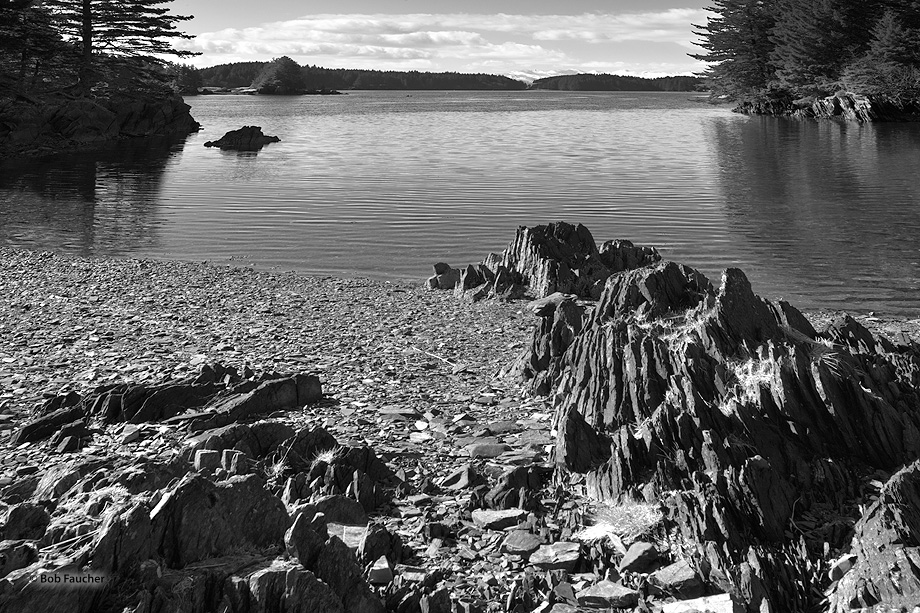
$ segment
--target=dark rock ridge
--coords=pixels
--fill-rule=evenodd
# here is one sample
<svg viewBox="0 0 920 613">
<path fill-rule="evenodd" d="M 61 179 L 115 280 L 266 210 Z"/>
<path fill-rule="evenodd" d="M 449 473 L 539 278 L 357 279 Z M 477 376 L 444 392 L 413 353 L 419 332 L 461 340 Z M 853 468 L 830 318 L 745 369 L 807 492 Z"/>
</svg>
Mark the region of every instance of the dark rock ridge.
<svg viewBox="0 0 920 613">
<path fill-rule="evenodd" d="M 0 153 L 2 157 L 23 154 L 45 155 L 66 150 L 82 148 L 124 138 L 157 136 L 178 137 L 200 130 L 200 125 L 189 115 L 190 107 L 177 95 L 161 97 L 135 98 L 127 97 L 96 99 L 60 100 L 37 103 L 16 103 L 0 108 Z"/>
<path fill-rule="evenodd" d="M 270 373 L 244 378 L 234 368 L 215 364 L 203 366 L 199 375 L 184 380 L 160 385 L 120 384 L 101 386 L 85 396 L 73 392 L 52 397 L 36 409 L 36 416 L 18 428 L 10 438 L 13 445 L 37 441 L 72 430 L 71 436 L 79 439 L 76 449 L 93 435 L 88 425 L 94 418 L 108 424 L 123 422 L 135 424 L 161 421 L 184 424 L 189 431 L 196 432 L 220 427 L 280 410 L 289 410 L 319 401 L 322 397 L 321 383 L 315 375 L 302 374 L 288 375 Z"/>
<path fill-rule="evenodd" d="M 252 151 L 258 151 L 267 144 L 281 141 L 277 136 L 269 136 L 262 133 L 261 127 L 257 126 L 245 126 L 237 130 L 233 130 L 228 132 L 222 137 L 216 141 L 209 141 L 205 143 L 204 147 L 217 147 L 223 150 Z"/>
<path fill-rule="evenodd" d="M 280 420 L 251 421 L 264 412 L 292 408 L 319 398 L 319 382 L 314 376 L 239 375 L 231 368 L 205 365 L 196 378 L 154 387 L 112 385 L 83 397 L 75 393 L 53 397 L 44 404 L 44 416 L 20 429 L 16 437 L 27 442 L 48 434 L 49 417 L 66 420 L 81 414 L 98 422 L 162 418 L 181 409 L 193 413 L 225 416 L 232 424 L 211 418 L 191 422 L 210 427 L 186 440 L 181 451 L 165 460 L 134 454 L 77 455 L 37 477 L 13 483 L 0 490 L 0 499 L 10 506 L 0 533 L 0 610 L 23 612 L 66 611 L 70 613 L 129 610 L 143 613 L 215 611 L 349 611 L 383 613 L 384 604 L 365 579 L 366 568 L 383 559 L 394 565 L 410 554 L 397 535 L 376 524 L 366 528 L 369 514 L 388 501 L 401 482 L 370 448 L 341 446 L 323 427 L 295 428 Z M 344 524 L 359 524 L 363 535 L 355 548 L 343 544 Z M 69 577 L 99 577 L 62 587 Z M 209 402 L 209 410 L 197 413 L 195 404 Z M 168 418 L 173 427 L 186 422 Z"/>
<path fill-rule="evenodd" d="M 914 104 L 898 104 L 892 101 L 846 92 L 839 92 L 835 95 L 819 98 L 808 98 L 792 101 L 770 101 L 741 103 L 736 110 L 746 114 L 782 116 L 790 116 L 802 119 L 841 119 L 849 121 L 866 122 L 915 121 L 920 120 L 920 107 Z"/>
<path fill-rule="evenodd" d="M 458 296 L 473 301 L 491 297 L 510 299 L 527 295 L 539 298 L 558 292 L 594 299 L 599 297 L 607 278 L 615 273 L 661 260 L 658 253 L 654 248 L 634 246 L 631 242 L 623 240 L 606 241 L 598 248 L 589 230 L 585 226 L 560 222 L 529 228 L 520 226 L 512 243 L 500 254 L 489 254 L 483 262 L 459 270 L 442 263 L 435 265 L 435 275 L 427 281 L 431 289 L 454 289 Z"/>
<path fill-rule="evenodd" d="M 582 481 L 588 494 L 605 501 L 635 500 L 660 503 L 673 536 L 686 546 L 711 589 L 729 592 L 753 611 L 807 611 L 818 605 L 829 587 L 835 612 L 859 606 L 898 606 L 920 603 L 920 560 L 917 555 L 920 502 L 916 464 L 895 475 L 860 520 L 858 506 L 870 485 L 920 457 L 920 346 L 894 343 L 874 335 L 847 315 L 819 332 L 791 305 L 757 297 L 742 270 L 726 269 L 718 289 L 699 271 L 654 257 L 648 265 L 606 276 L 597 303 L 564 299 L 546 309 L 519 367 L 534 392 L 551 395 L 555 402 L 557 480 L 562 484 Z M 531 276 L 542 293 L 560 289 L 590 296 L 596 286 L 575 275 L 573 285 L 559 284 L 563 259 L 552 274 Z M 828 555 L 855 553 L 855 567 L 832 580 L 827 573 Z M 573 245 L 591 244 L 569 234 Z M 541 262 L 529 270 L 554 270 Z M 533 233 L 521 230 L 517 237 L 526 241 Z M 896 563 L 898 577 L 888 574 Z"/>
</svg>

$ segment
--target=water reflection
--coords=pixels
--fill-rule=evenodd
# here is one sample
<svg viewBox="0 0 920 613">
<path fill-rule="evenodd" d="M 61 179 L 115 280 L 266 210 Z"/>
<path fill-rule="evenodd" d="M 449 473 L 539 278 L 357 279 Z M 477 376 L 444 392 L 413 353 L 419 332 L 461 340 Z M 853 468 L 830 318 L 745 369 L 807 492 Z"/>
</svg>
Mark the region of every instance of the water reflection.
<svg viewBox="0 0 920 613">
<path fill-rule="evenodd" d="M 4 162 L 0 169 L 0 242 L 16 246 L 39 249 L 51 248 L 58 251 L 82 255 L 123 255 L 141 248 L 155 247 L 159 241 L 158 207 L 166 168 L 181 150 L 186 139 L 147 138 L 116 143 L 103 149 L 85 153 L 61 155 L 37 160 Z"/>
<path fill-rule="evenodd" d="M 844 306 L 852 299 L 865 308 L 916 313 L 920 278 L 920 188 L 912 178 L 920 164 L 920 124 L 872 125 L 832 122 L 804 122 L 767 118 L 718 118 L 710 122 L 710 138 L 718 159 L 720 184 L 731 229 L 746 241 L 746 248 L 770 263 L 790 285 L 785 297 L 805 306 Z"/>
</svg>

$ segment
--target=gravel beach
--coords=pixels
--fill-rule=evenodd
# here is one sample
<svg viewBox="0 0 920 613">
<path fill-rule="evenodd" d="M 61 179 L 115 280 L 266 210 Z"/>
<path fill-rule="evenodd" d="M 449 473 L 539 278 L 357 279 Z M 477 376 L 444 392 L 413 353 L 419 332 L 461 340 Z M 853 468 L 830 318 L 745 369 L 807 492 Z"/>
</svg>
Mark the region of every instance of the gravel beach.
<svg viewBox="0 0 920 613">
<path fill-rule="evenodd" d="M 549 550 L 543 568 L 550 569 L 569 553 L 555 550 L 582 523 L 588 502 L 572 499 L 549 487 L 534 493 L 542 508 L 556 511 L 527 518 L 530 531 L 507 534 L 489 514 L 508 511 L 478 511 L 483 494 L 516 466 L 551 466 L 553 406 L 547 398 L 528 396 L 510 369 L 530 341 L 537 320 L 523 301 L 463 303 L 452 292 L 427 290 L 418 284 L 299 275 L 200 263 L 78 257 L 0 247 L 0 439 L 0 488 L 8 488 L 84 458 L 113 457 L 120 466 L 151 460 L 168 462 L 178 457 L 192 436 L 179 424 L 147 423 L 129 437 L 124 424 L 95 424 L 91 438 L 76 453 L 61 453 L 48 440 L 11 445 L 7 438 L 47 399 L 74 391 L 84 396 L 101 386 L 124 383 L 155 386 L 193 377 L 206 365 L 220 363 L 246 373 L 304 373 L 319 376 L 324 398 L 301 409 L 263 416 L 299 430 L 326 429 L 342 446 L 370 448 L 405 484 L 371 517 L 414 552 L 410 568 L 395 569 L 405 577 L 436 574 L 440 588 L 456 603 L 471 603 L 469 610 L 502 610 L 501 599 L 520 592 L 529 553 L 513 555 L 513 538 L 528 537 Z M 919 341 L 918 321 L 866 313 L 857 320 L 896 342 Z M 88 517 L 76 534 L 95 534 L 102 529 L 103 517 Z M 570 577 L 576 590 L 590 587 L 598 577 L 578 572 Z M 839 313 L 823 311 L 806 314 L 818 328 L 833 320 Z M 38 549 L 39 561 L 62 555 L 61 541 Z M 626 572 L 621 582 L 638 590 L 642 582 Z M 446 525 L 457 539 L 436 536 Z M 279 497 L 283 481 L 270 481 L 269 485 Z M 0 517 L 16 503 L 0 501 Z M 268 464 L 255 468 L 265 476 Z"/>
</svg>

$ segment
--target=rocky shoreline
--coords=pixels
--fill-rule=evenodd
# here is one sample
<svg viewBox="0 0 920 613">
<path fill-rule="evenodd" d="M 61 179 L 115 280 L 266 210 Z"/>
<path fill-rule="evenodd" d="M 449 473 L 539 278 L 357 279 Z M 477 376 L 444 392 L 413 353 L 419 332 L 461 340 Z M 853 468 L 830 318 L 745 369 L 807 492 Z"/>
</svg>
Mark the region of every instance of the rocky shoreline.
<svg viewBox="0 0 920 613">
<path fill-rule="evenodd" d="M 705 397 L 669 418 L 667 412 L 643 413 L 668 391 L 650 374 L 678 370 L 655 339 L 669 338 L 719 305 L 720 294 L 680 266 L 658 262 L 655 251 L 616 240 L 597 249 L 588 231 L 562 225 L 522 230 L 506 252 L 464 269 L 439 268 L 448 293 L 407 284 L 296 275 L 192 263 L 78 258 L 0 248 L 0 436 L 5 439 L 0 457 L 0 611 L 61 611 L 516 611 L 633 610 L 792 611 L 823 603 L 824 610 L 846 611 L 873 604 L 851 585 L 883 585 L 866 561 L 873 551 L 849 546 L 855 531 L 887 539 L 871 513 L 885 514 L 886 496 L 909 501 L 914 474 L 891 463 L 867 471 L 847 459 L 836 473 L 846 494 L 833 509 L 828 500 L 798 500 L 780 514 L 763 502 L 791 492 L 785 472 L 757 463 L 776 461 L 764 444 L 706 414 L 698 425 Z M 914 386 L 918 323 L 871 315 L 842 321 L 836 313 L 809 314 L 810 322 L 785 309 L 786 322 L 813 341 L 842 322 L 855 340 L 903 357 L 896 385 Z M 753 370 L 749 401 L 761 402 L 786 380 Z M 630 363 L 603 356 L 604 334 L 623 334 Z M 789 601 L 781 600 L 765 560 L 785 564 Z M 855 348 L 823 360 L 829 373 L 866 352 Z M 908 543 L 902 554 L 912 559 L 913 523 L 887 523 Z M 693 506 L 708 491 L 725 499 L 713 508 Z M 730 302 L 737 313 L 760 303 L 746 295 Z M 916 459 L 905 433 L 900 466 Z M 732 492 L 737 475 L 754 489 Z M 706 371 L 688 373 L 703 391 Z M 733 333 L 712 342 L 724 353 Z M 556 296 L 530 305 L 517 297 L 541 298 Z M 684 351 L 691 365 L 703 355 Z M 731 434 L 742 442 L 718 446 Z M 894 603 L 876 590 L 876 603 Z M 755 557 L 737 557 L 756 545 Z M 545 245 L 556 246 L 548 264 Z"/>
<path fill-rule="evenodd" d="M 91 149 L 119 139 L 159 136 L 172 138 L 183 137 L 200 129 L 200 125 L 190 116 L 190 108 L 179 95 L 148 92 L 130 95 L 126 93 L 103 98 L 89 98 L 4 101 L 0 106 L 0 159 L 18 157 L 40 157 L 68 151 Z"/>
</svg>

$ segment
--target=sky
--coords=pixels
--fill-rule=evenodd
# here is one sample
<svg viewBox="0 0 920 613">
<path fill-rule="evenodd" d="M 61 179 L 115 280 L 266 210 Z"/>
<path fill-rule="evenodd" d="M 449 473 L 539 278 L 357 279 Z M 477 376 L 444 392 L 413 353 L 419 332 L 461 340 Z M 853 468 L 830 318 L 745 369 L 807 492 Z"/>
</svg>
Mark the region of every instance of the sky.
<svg viewBox="0 0 920 613">
<path fill-rule="evenodd" d="M 578 72 L 624 74 L 651 77 L 699 72 L 706 66 L 686 55 L 701 51 L 693 42 L 692 24 L 705 24 L 707 0 L 565 0 L 467 0 L 463 3 L 445 0 L 315 0 L 308 2 L 292 0 L 174 0 L 170 8 L 174 14 L 195 16 L 179 26 L 197 38 L 176 45 L 203 54 L 186 61 L 200 67 L 240 61 L 262 61 L 285 55 L 300 63 L 335 68 L 435 71 L 482 72 L 526 79 Z"/>
</svg>

